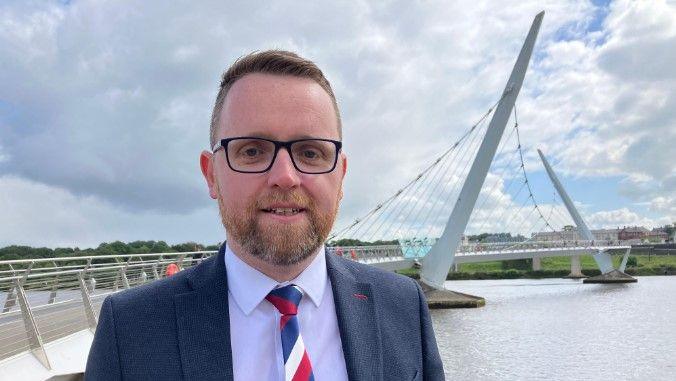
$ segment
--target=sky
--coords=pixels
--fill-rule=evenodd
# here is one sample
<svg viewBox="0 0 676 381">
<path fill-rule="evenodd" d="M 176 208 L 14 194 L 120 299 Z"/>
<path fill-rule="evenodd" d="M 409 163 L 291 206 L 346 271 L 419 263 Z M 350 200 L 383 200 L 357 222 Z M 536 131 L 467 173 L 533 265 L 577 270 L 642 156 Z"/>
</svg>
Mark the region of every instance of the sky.
<svg viewBox="0 0 676 381">
<path fill-rule="evenodd" d="M 215 201 L 210 199 L 199 169 L 199 153 L 208 147 L 209 119 L 221 74 L 236 58 L 255 50 L 274 48 L 292 50 L 316 62 L 331 82 L 343 117 L 344 147 L 349 162 L 345 193 L 336 227 L 345 226 L 401 187 L 471 126 L 500 96 L 533 17 L 542 9 L 546 12 L 530 66 L 517 102 L 520 131 L 527 169 L 544 200 L 553 198 L 535 149 L 542 148 L 591 228 L 633 225 L 660 226 L 676 220 L 676 1 L 508 1 L 498 7 L 491 1 L 420 2 L 414 1 L 350 1 L 274 2 L 258 7 L 247 1 L 6 1 L 0 2 L 0 245 L 88 247 L 116 240 L 164 240 L 170 243 L 193 241 L 209 244 L 220 242 L 225 236 Z"/>
</svg>

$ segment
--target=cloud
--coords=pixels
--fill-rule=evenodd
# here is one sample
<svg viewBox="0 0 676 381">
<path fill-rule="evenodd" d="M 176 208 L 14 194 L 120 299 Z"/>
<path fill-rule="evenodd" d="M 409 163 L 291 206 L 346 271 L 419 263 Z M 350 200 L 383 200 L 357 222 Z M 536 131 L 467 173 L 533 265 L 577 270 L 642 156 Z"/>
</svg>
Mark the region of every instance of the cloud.
<svg viewBox="0 0 676 381">
<path fill-rule="evenodd" d="M 588 224 L 597 228 L 612 228 L 628 226 L 660 226 L 673 223 L 667 218 L 661 218 L 656 220 L 645 217 L 631 211 L 627 207 L 614 210 L 597 212 L 589 216 L 587 220 Z"/>
<path fill-rule="evenodd" d="M 498 10 L 484 1 L 433 4 L 316 1 L 310 4 L 272 2 L 263 8 L 247 2 L 208 1 L 191 4 L 160 2 L 105 2 L 84 0 L 62 4 L 55 2 L 6 2 L 0 5 L 0 141 L 0 176 L 71 195 L 58 201 L 72 208 L 89 206 L 100 211 L 99 219 L 117 223 L 138 214 L 159 225 L 214 208 L 205 191 L 198 167 L 198 154 L 208 146 L 208 125 L 219 76 L 234 59 L 255 49 L 280 48 L 293 50 L 316 61 L 334 85 L 344 120 L 345 147 L 350 163 L 338 226 L 343 226 L 403 186 L 473 124 L 500 95 L 533 16 L 543 8 L 547 13 L 517 106 L 527 168 L 541 168 L 533 148 L 542 147 L 564 176 L 625 178 L 618 186 L 630 201 L 652 203 L 651 211 L 674 219 L 673 206 L 674 149 L 668 142 L 676 141 L 675 58 L 672 50 L 676 27 L 674 6 L 665 2 L 614 2 L 606 8 L 579 1 L 515 2 Z M 12 198 L 29 209 L 18 193 Z M 158 232 L 147 228 L 145 239 Z M 9 233 L 0 240 L 13 241 Z"/>
<path fill-rule="evenodd" d="M 93 196 L 77 196 L 65 189 L 34 182 L 13 176 L 1 176 L 0 181 L 0 209 L 3 213 L 0 223 L 0 247 L 13 244 L 54 247 L 96 247 L 102 242 L 120 240 L 126 241 L 151 239 L 164 240 L 171 244 L 192 241 L 215 243 L 224 240 L 224 234 L 216 208 L 201 208 L 185 214 L 164 214 L 153 212 L 128 212 L 117 208 L 112 204 Z"/>
<path fill-rule="evenodd" d="M 9 158 L 8 154 L 4 153 L 4 150 L 2 146 L 0 144 L 0 163 L 4 162 L 9 160 Z"/>
<path fill-rule="evenodd" d="M 543 62 L 543 68 L 547 69 L 539 80 L 546 88 L 537 100 L 542 125 L 557 125 L 551 133 L 567 135 L 567 139 L 558 141 L 549 136 L 545 144 L 565 165 L 568 173 L 593 176 L 608 176 L 620 174 L 628 177 L 645 176 L 658 180 L 673 170 L 673 147 L 665 146 L 676 137 L 676 102 L 673 90 L 676 83 L 676 53 L 666 47 L 676 43 L 676 9 L 663 2 L 614 2 L 603 24 L 605 40 L 553 42 L 548 48 L 548 56 Z M 549 123 L 544 123 L 544 118 L 549 118 Z"/>
</svg>

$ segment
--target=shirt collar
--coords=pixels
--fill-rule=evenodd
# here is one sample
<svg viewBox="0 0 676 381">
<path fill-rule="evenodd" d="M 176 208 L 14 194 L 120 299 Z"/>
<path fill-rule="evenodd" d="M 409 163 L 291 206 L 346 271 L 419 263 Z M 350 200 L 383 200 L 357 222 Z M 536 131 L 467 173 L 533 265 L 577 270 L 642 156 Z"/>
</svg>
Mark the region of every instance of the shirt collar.
<svg viewBox="0 0 676 381">
<path fill-rule="evenodd" d="M 327 274 L 325 252 L 324 246 L 321 247 L 312 262 L 294 279 L 287 282 L 279 283 L 246 263 L 233 253 L 230 247 L 226 244 L 224 259 L 230 293 L 242 311 L 248 315 L 262 302 L 271 290 L 277 287 L 292 284 L 298 285 L 318 308 L 321 304 L 327 282 Z"/>
</svg>

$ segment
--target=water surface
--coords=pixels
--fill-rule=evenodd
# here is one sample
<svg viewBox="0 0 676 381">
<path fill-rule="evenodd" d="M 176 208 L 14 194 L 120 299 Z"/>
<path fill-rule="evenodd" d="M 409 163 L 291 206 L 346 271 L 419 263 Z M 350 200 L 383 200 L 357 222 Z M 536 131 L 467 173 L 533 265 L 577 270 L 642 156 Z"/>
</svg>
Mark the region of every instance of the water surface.
<svg viewBox="0 0 676 381">
<path fill-rule="evenodd" d="M 446 281 L 447 289 L 481 296 L 486 299 L 486 306 L 476 309 L 434 310 L 432 317 L 447 379 L 452 380 L 565 380 L 591 379 L 634 380 L 676 380 L 676 276 L 638 277 L 638 283 L 618 285 L 602 285 L 584 284 L 580 281 L 559 279 L 520 280 Z"/>
</svg>

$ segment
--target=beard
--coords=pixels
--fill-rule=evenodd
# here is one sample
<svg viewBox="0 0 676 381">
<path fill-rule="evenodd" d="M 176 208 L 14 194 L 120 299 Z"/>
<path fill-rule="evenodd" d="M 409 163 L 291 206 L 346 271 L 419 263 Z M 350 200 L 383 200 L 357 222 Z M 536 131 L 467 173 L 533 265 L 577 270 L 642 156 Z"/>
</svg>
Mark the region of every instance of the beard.
<svg viewBox="0 0 676 381">
<path fill-rule="evenodd" d="M 243 250 L 254 257 L 272 265 L 287 266 L 296 264 L 310 257 L 325 241 L 329 234 L 336 217 L 339 203 L 339 197 L 329 213 L 321 213 L 317 211 L 316 202 L 299 191 L 283 192 L 268 192 L 262 196 L 245 201 L 247 206 L 242 210 L 235 210 L 226 206 L 219 189 L 217 190 L 220 215 L 229 239 L 238 242 Z M 304 209 L 307 218 L 300 222 L 292 223 L 280 223 L 262 224 L 258 217 L 264 208 L 276 203 L 291 203 Z"/>
</svg>

